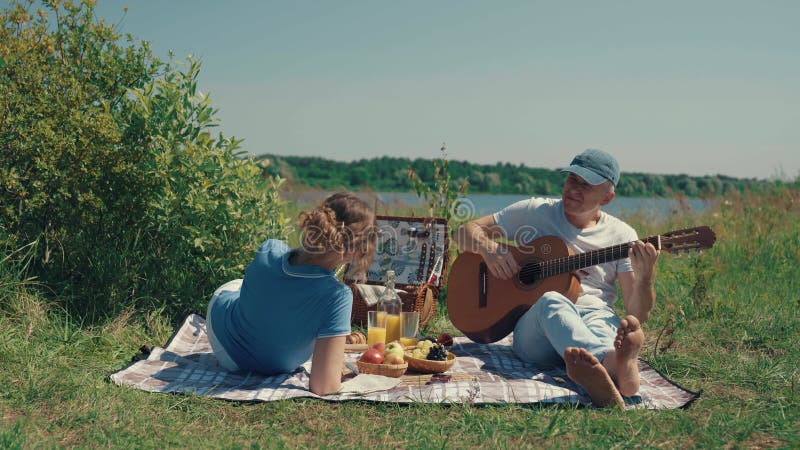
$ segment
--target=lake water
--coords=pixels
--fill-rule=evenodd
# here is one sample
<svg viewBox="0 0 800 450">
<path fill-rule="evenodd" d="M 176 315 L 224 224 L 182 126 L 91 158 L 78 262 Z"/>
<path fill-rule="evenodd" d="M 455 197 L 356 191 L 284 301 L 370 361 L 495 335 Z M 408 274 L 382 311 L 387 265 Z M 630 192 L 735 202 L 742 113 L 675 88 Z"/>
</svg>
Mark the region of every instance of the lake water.
<svg viewBox="0 0 800 450">
<path fill-rule="evenodd" d="M 602 209 L 608 213 L 623 218 L 637 213 L 649 219 L 655 219 L 679 212 L 703 212 L 711 206 L 707 201 L 696 198 L 684 198 L 682 203 L 674 198 L 657 198 L 615 197 L 611 203 Z M 529 198 L 531 196 L 521 195 L 472 194 L 460 201 L 456 207 L 456 216 L 460 218 L 478 217 L 498 211 L 515 202 Z M 372 206 L 377 206 L 379 214 L 385 214 L 385 210 L 396 211 L 405 208 L 417 208 L 424 204 L 423 200 L 414 193 L 394 192 L 366 193 L 367 192 L 356 193 Z M 330 192 L 318 191 L 304 191 L 306 192 L 282 193 L 284 198 L 297 202 L 304 207 L 317 202 Z"/>
</svg>

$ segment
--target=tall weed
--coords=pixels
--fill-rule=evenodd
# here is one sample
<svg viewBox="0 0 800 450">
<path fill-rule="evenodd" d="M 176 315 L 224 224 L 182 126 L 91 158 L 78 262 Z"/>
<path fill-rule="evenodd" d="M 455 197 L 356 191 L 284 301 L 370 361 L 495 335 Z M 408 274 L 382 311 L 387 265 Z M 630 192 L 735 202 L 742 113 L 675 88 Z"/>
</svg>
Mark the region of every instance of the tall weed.
<svg viewBox="0 0 800 450">
<path fill-rule="evenodd" d="M 460 210 L 461 205 L 459 201 L 467 195 L 469 187 L 469 179 L 453 180 L 448 170 L 449 164 L 447 157 L 445 143 L 440 149 L 440 158 L 432 161 L 433 169 L 432 185 L 426 184 L 413 168 L 409 168 L 407 174 L 416 193 L 423 199 L 427 206 L 429 216 L 446 218 L 450 227 L 454 228 L 470 218 L 471 211 Z"/>
</svg>

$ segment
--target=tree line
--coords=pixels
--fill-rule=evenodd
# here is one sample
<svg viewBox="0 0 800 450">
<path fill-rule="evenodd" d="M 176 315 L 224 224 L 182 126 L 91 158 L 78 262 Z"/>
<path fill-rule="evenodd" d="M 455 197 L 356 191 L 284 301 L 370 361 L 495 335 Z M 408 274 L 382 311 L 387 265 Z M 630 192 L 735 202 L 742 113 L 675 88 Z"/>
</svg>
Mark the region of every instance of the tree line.
<svg viewBox="0 0 800 450">
<path fill-rule="evenodd" d="M 288 156 L 264 154 L 256 157 L 264 168 L 265 174 L 285 178 L 290 186 L 303 186 L 329 190 L 344 188 L 355 190 L 369 189 L 382 192 L 412 192 L 414 188 L 408 175 L 410 170 L 414 171 L 424 183 L 434 183 L 434 160 L 421 158 L 411 159 L 384 156 L 347 162 L 333 160 L 320 157 Z M 488 165 L 452 160 L 448 163 L 448 174 L 457 183 L 468 182 L 470 193 L 505 194 L 560 195 L 564 174 L 558 169 L 528 167 L 523 164 L 499 163 Z M 752 178 L 738 178 L 722 175 L 691 176 L 684 174 L 671 175 L 623 172 L 616 191 L 619 196 L 640 197 L 656 197 L 680 195 L 691 197 L 704 197 L 757 188 L 769 182 Z"/>
</svg>

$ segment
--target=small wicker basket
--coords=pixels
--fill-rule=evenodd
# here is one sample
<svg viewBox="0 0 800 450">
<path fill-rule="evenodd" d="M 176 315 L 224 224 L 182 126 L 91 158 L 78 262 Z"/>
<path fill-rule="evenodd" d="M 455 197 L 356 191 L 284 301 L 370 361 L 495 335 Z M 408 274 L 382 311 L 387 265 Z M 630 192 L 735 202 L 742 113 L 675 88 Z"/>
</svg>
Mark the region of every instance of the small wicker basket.
<svg viewBox="0 0 800 450">
<path fill-rule="evenodd" d="M 438 361 L 414 358 L 410 352 L 406 352 L 404 358 L 411 370 L 420 373 L 442 373 L 450 369 L 456 361 L 456 357 L 452 352 L 447 352 L 446 360 L 442 361 Z"/>
<path fill-rule="evenodd" d="M 372 374 L 395 378 L 401 377 L 406 371 L 409 366 L 408 363 L 400 364 L 375 364 L 357 361 L 357 366 L 360 373 Z"/>
</svg>

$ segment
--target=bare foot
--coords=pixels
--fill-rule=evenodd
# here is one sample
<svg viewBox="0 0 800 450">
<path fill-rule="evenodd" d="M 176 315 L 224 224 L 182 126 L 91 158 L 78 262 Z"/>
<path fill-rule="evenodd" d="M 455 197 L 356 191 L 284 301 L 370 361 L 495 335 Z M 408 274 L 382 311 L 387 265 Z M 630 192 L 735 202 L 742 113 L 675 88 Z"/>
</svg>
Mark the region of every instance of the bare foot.
<svg viewBox="0 0 800 450">
<path fill-rule="evenodd" d="M 589 395 L 595 405 L 600 407 L 613 406 L 618 406 L 624 409 L 624 403 L 622 398 L 614 383 L 603 365 L 592 355 L 586 349 L 574 347 L 568 347 L 563 355 L 566 365 L 566 370 L 569 377 L 583 388 Z"/>
<path fill-rule="evenodd" d="M 618 330 L 614 343 L 615 350 L 613 364 L 613 374 L 620 392 L 624 396 L 630 396 L 635 394 L 639 389 L 639 385 L 638 354 L 644 342 L 645 337 L 638 320 L 635 316 L 629 315 L 621 321 L 621 325 Z"/>
</svg>

